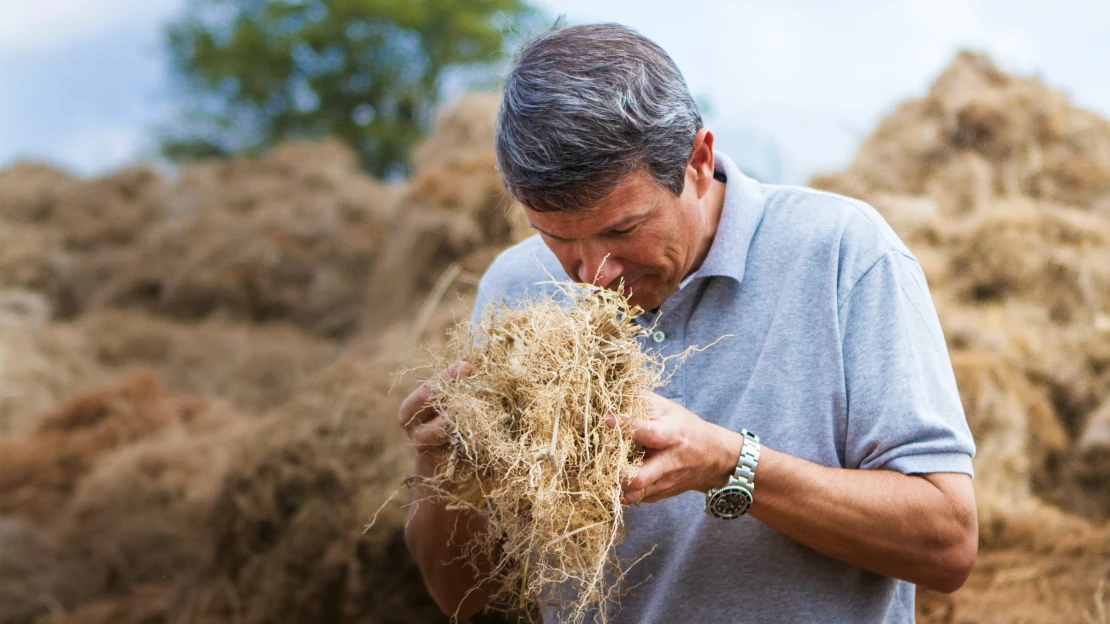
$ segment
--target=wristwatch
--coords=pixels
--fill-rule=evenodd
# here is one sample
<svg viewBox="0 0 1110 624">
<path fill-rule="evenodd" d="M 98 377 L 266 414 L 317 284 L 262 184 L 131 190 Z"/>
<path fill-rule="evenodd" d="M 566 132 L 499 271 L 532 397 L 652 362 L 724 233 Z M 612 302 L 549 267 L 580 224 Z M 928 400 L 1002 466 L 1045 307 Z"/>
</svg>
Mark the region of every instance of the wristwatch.
<svg viewBox="0 0 1110 624">
<path fill-rule="evenodd" d="M 743 428 L 740 433 L 745 437 L 736 467 L 727 484 L 720 488 L 708 490 L 706 497 L 706 513 L 720 519 L 734 519 L 746 515 L 753 501 L 755 471 L 758 464 L 760 449 L 760 441 L 757 435 Z"/>
</svg>

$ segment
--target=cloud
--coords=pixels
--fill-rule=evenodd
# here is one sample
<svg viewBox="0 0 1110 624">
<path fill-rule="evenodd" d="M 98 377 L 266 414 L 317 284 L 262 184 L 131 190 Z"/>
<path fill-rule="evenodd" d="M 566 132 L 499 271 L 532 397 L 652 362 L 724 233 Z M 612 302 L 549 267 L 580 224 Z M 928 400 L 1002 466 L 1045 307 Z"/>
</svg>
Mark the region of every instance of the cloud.
<svg viewBox="0 0 1110 624">
<path fill-rule="evenodd" d="M 36 52 L 75 42 L 113 29 L 157 22 L 168 16 L 181 5 L 181 0 L 36 0 L 32 1 L 5 3 L 0 21 L 0 56 L 12 56 Z"/>
<path fill-rule="evenodd" d="M 804 0 L 769 2 L 762 0 L 694 0 L 678 11 L 658 3 L 624 0 L 541 0 L 552 14 L 567 12 L 572 22 L 617 21 L 635 27 L 664 47 L 681 68 L 694 94 L 712 103 L 713 122 L 724 138 L 754 137 L 777 145 L 789 165 L 783 168 L 794 182 L 817 170 L 846 165 L 855 144 L 901 101 L 921 95 L 962 47 L 988 52 L 1004 69 L 1024 74 L 1042 73 L 1052 84 L 1076 93 L 1078 101 L 1110 113 L 1110 100 L 1097 65 L 1110 54 L 1110 44 L 1098 29 L 1110 3 L 1063 0 L 1050 10 L 1034 0 L 860 0 L 850 3 Z"/>
<path fill-rule="evenodd" d="M 0 170 L 16 161 L 25 160 L 46 162 L 82 176 L 95 176 L 120 168 L 138 160 L 156 160 L 156 150 L 148 133 L 144 127 L 128 123 L 107 123 L 92 121 L 82 125 L 63 139 L 41 144 L 26 144 L 15 146 L 0 153 Z"/>
<path fill-rule="evenodd" d="M 1102 76 L 1110 45 L 1102 30 L 1110 11 L 1110 1 L 1061 0 L 1050 10 L 1035 0 L 858 0 L 852 3 L 832 3 L 825 0 L 694 0 L 681 6 L 659 0 L 536 0 L 551 16 L 566 12 L 571 22 L 616 21 L 635 27 L 667 49 L 684 73 L 694 95 L 711 103 L 712 127 L 733 152 L 773 161 L 780 156 L 784 164 L 763 169 L 780 171 L 791 181 L 802 181 L 813 171 L 846 165 L 856 143 L 900 100 L 920 95 L 962 46 L 989 52 L 1006 70 L 1044 75 L 1048 83 L 1071 92 L 1079 104 L 1110 114 L 1110 90 Z M 100 170 L 125 159 L 124 150 L 143 150 L 141 139 L 162 114 L 156 110 L 168 70 L 153 52 L 159 24 L 180 8 L 186 0 L 9 0 L 0 15 L 0 110 L 0 161 L 33 148 L 83 171 Z"/>
</svg>

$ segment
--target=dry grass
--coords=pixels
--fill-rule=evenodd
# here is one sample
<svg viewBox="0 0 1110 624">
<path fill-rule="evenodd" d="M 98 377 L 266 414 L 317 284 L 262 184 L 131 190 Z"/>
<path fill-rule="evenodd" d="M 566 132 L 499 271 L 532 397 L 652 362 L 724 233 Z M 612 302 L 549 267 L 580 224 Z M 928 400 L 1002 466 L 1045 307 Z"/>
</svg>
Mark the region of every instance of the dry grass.
<svg viewBox="0 0 1110 624">
<path fill-rule="evenodd" d="M 496 95 L 466 97 L 437 121 L 435 133 L 414 155 L 414 177 L 388 188 L 359 172 L 351 152 L 335 143 L 291 144 L 260 159 L 236 159 L 186 166 L 172 181 L 139 168 L 88 181 L 44 165 L 24 163 L 0 172 L 0 503 L 0 520 L 0 622 L 153 623 L 446 621 L 428 596 L 403 540 L 404 509 L 384 508 L 373 531 L 361 535 L 362 525 L 411 467 L 411 455 L 394 419 L 403 388 L 387 396 L 388 372 L 415 359 L 414 344 L 435 343 L 472 300 L 476 278 L 501 247 L 529 233 L 508 204 L 493 166 L 492 133 Z M 864 143 L 851 169 L 815 182 L 874 203 L 923 263 L 948 338 L 966 411 L 980 448 L 976 463 L 983 549 L 970 583 L 951 597 L 921 593 L 921 622 L 1105 622 L 1109 547 L 1100 519 L 1110 513 L 1107 413 L 1110 398 L 1110 123 L 1072 105 L 1038 80 L 1005 75 L 979 55 L 961 55 L 924 97 L 901 106 Z M 524 484 L 533 471 L 542 488 L 489 506 L 516 537 L 500 571 L 513 601 L 543 599 L 544 581 L 576 576 L 589 590 L 596 546 L 614 538 L 616 474 L 598 477 L 596 460 L 629 462 L 621 431 L 596 426 L 602 400 L 532 385 L 537 422 L 511 420 L 513 440 L 529 454 L 492 458 L 515 476 L 477 492 Z M 233 401 L 243 414 L 213 402 L 192 420 L 184 415 L 198 400 L 119 376 L 136 364 L 150 366 L 170 388 Z M 59 409 L 60 402 L 107 378 L 118 380 Z M 569 499 L 582 514 L 548 523 Z M 600 483 L 609 488 L 575 500 L 562 497 Z M 458 488 L 467 504 L 488 505 Z"/>
<path fill-rule="evenodd" d="M 259 159 L 236 159 L 192 165 L 181 172 L 166 203 L 167 216 L 130 249 L 127 263 L 98 291 L 97 306 L 136 306 L 177 319 L 199 319 L 214 316 L 257 322 L 288 321 L 321 336 L 340 336 L 354 331 L 362 320 L 367 267 L 374 262 L 395 204 L 392 190 L 360 172 L 355 154 L 335 140 L 315 143 L 290 143 Z"/>
<path fill-rule="evenodd" d="M 392 506 L 384 511 L 375 530 L 363 534 L 361 528 L 377 506 L 393 491 L 411 464 L 410 451 L 394 416 L 402 396 L 388 394 L 391 371 L 400 363 L 395 360 L 351 355 L 316 375 L 297 396 L 255 429 L 248 444 L 239 447 L 234 463 L 218 480 L 203 527 L 213 563 L 180 584 L 185 594 L 172 613 L 176 621 L 200 624 L 217 622 L 313 624 L 319 622 L 441 622 L 445 619 L 425 591 L 419 569 L 407 554 L 404 539 L 404 510 Z"/>
<path fill-rule="evenodd" d="M 35 417 L 92 383 L 102 380 L 102 372 L 97 365 L 84 334 L 71 327 L 49 322 L 49 306 L 41 295 L 24 291 L 0 290 L 0 359 L 0 443 L 7 439 L 22 437 L 28 433 Z"/>
<path fill-rule="evenodd" d="M 519 208 L 509 201 L 500 177 L 495 168 L 493 129 L 499 98 L 496 94 L 469 94 L 438 118 L 433 133 L 413 154 L 414 171 L 399 200 L 400 210 L 384 243 L 385 247 L 371 275 L 369 291 L 376 314 L 375 329 L 407 316 L 435 285 L 437 279 L 447 266 L 486 246 L 500 247 L 532 234 Z"/>
<path fill-rule="evenodd" d="M 454 336 L 450 358 L 469 362 L 472 372 L 459 378 L 436 380 L 432 403 L 443 416 L 453 448 L 438 477 L 426 483 L 451 507 L 474 509 L 488 514 L 490 528 L 484 539 L 468 546 L 472 555 L 495 561 L 491 577 L 502 588 L 497 600 L 522 606 L 543 602 L 572 602 L 568 621 L 581 622 L 590 609 L 600 609 L 603 617 L 621 593 L 620 577 L 634 562 L 617 560 L 612 547 L 622 538 L 621 480 L 634 474 L 644 455 L 626 426 L 608 426 L 607 417 L 618 415 L 632 419 L 647 419 L 647 393 L 665 382 L 663 358 L 641 349 L 638 340 L 645 330 L 632 320 L 640 311 L 615 292 L 589 286 L 560 284 L 556 295 L 513 307 L 501 303 L 488 308 L 478 328 L 458 330 Z"/>
<path fill-rule="evenodd" d="M 117 374 L 138 367 L 149 367 L 176 392 L 223 398 L 250 413 L 263 413 L 287 402 L 308 378 L 336 360 L 344 346 L 315 336 L 289 323 L 258 324 L 214 319 L 184 323 L 136 310 L 94 311 L 73 322 L 73 328 L 81 333 L 87 351 L 102 369 Z"/>
<path fill-rule="evenodd" d="M 0 511 L 18 512 L 40 518 L 62 505 L 80 479 L 92 469 L 97 459 L 119 448 L 151 435 L 175 423 L 188 423 L 207 415 L 209 404 L 204 400 L 184 398 L 173 394 L 150 372 L 139 371 L 112 385 L 96 389 L 72 399 L 57 409 L 42 415 L 26 440 L 0 444 Z"/>
</svg>

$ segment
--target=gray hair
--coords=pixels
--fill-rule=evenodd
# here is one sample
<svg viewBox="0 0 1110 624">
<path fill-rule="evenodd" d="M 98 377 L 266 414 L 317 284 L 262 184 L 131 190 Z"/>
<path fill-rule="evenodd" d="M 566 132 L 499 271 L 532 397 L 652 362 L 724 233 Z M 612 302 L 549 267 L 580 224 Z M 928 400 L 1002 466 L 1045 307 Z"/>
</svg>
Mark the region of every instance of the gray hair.
<svg viewBox="0 0 1110 624">
<path fill-rule="evenodd" d="M 678 67 L 662 48 L 634 30 L 617 24 L 595 24 L 553 29 L 526 46 L 505 82 L 495 135 L 497 164 L 510 195 L 528 207 L 539 212 L 587 210 L 605 197 L 629 174 L 642 167 L 656 183 L 680 195 L 684 189 L 685 169 L 703 119 Z"/>
</svg>

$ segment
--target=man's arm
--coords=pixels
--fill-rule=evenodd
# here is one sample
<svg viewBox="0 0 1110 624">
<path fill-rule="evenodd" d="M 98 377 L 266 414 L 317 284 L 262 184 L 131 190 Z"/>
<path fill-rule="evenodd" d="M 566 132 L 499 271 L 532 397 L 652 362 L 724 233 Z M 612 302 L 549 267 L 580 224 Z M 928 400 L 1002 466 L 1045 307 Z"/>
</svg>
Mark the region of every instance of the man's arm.
<svg viewBox="0 0 1110 624">
<path fill-rule="evenodd" d="M 410 508 L 405 529 L 406 544 L 421 570 L 426 585 L 432 597 L 443 612 L 461 620 L 471 617 L 486 607 L 498 588 L 490 583 L 480 583 L 480 579 L 487 577 L 493 565 L 487 560 L 478 561 L 476 570 L 465 550 L 467 544 L 487 530 L 487 517 L 483 514 L 466 510 L 447 510 L 443 501 L 431 497 L 425 488 L 416 485 L 413 489 L 413 504 Z M 432 478 L 445 455 L 448 437 L 443 427 L 442 417 L 427 405 L 431 389 L 426 383 L 407 397 L 400 408 L 399 421 L 414 444 L 416 475 Z M 466 373 L 466 365 L 454 365 L 439 374 L 453 376 Z"/>
<path fill-rule="evenodd" d="M 909 475 L 887 470 L 859 470 L 824 467 L 765 447 L 760 454 L 758 485 L 750 514 L 774 529 L 826 555 L 875 573 L 910 581 L 932 590 L 947 593 L 958 590 L 967 579 L 976 558 L 978 543 L 977 517 L 971 477 L 957 473 Z"/>
<path fill-rule="evenodd" d="M 414 490 L 414 504 L 410 509 L 405 531 L 406 544 L 421 570 L 426 586 L 436 603 L 445 614 L 454 616 L 461 620 L 471 617 L 486 608 L 497 588 L 490 583 L 480 584 L 479 579 L 488 575 L 491 568 L 489 561 L 480 561 L 478 571 L 470 566 L 464 547 L 476 536 L 487 531 L 486 516 L 474 512 L 447 510 L 441 501 L 421 500 L 425 495 Z"/>
<path fill-rule="evenodd" d="M 950 473 L 916 476 L 885 470 L 861 470 L 826 467 L 764 447 L 761 451 L 751 515 L 778 531 L 826 555 L 875 573 L 900 578 L 936 591 L 951 592 L 964 585 L 977 554 L 978 532 L 974 494 L 969 475 Z M 702 492 L 724 485 L 735 467 L 743 442 L 742 435 L 703 420 L 679 405 L 652 394 L 652 420 L 631 421 L 636 440 L 647 448 L 646 460 L 635 477 L 624 486 L 626 503 L 653 502 L 692 490 Z"/>
</svg>

